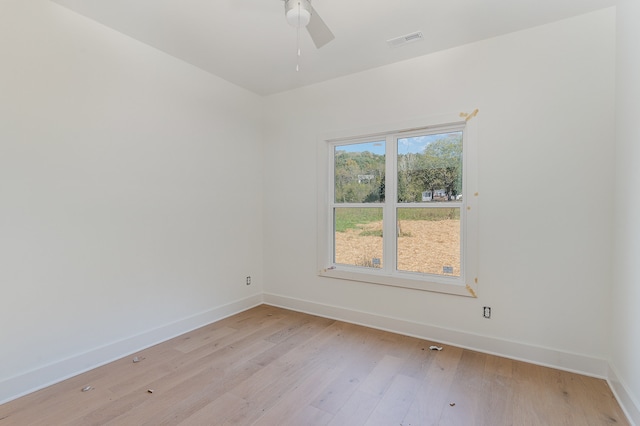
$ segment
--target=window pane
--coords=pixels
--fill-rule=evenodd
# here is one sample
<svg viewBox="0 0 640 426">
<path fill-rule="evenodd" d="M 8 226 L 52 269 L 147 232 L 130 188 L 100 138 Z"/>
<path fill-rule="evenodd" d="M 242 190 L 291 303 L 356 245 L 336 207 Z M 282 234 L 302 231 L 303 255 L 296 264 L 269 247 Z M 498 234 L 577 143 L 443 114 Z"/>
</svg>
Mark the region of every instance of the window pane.
<svg viewBox="0 0 640 426">
<path fill-rule="evenodd" d="M 383 217 L 382 208 L 334 208 L 334 233 L 335 245 L 334 260 L 336 264 L 352 265 L 373 268 L 381 268 L 383 255 L 382 221 Z"/>
<path fill-rule="evenodd" d="M 371 203 L 384 202 L 385 143 L 384 141 L 334 146 L 334 167 L 335 203 Z"/>
<path fill-rule="evenodd" d="M 460 208 L 397 208 L 397 270 L 460 277 Z"/>
<path fill-rule="evenodd" d="M 454 132 L 398 139 L 398 180 L 397 184 L 398 202 L 429 202 L 462 201 L 462 131 Z"/>
</svg>

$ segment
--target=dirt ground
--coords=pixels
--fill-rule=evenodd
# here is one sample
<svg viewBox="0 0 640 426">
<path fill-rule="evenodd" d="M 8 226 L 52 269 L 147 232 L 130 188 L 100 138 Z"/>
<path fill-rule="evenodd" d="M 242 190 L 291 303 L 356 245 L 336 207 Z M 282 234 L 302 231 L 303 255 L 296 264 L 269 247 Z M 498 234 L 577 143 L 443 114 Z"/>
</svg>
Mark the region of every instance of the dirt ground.
<svg viewBox="0 0 640 426">
<path fill-rule="evenodd" d="M 429 221 L 425 220 L 401 221 L 400 226 L 401 235 L 398 240 L 398 270 L 453 276 L 460 276 L 460 222 L 456 220 Z M 374 222 L 363 226 L 359 229 L 350 229 L 345 232 L 337 232 L 335 237 L 336 255 L 336 263 L 362 266 L 377 267 L 374 262 L 374 258 L 379 260 L 382 267 L 382 238 L 377 235 L 362 236 L 358 234 L 364 231 L 381 231 L 382 222 Z M 444 272 L 444 267 L 451 267 L 453 272 Z"/>
</svg>

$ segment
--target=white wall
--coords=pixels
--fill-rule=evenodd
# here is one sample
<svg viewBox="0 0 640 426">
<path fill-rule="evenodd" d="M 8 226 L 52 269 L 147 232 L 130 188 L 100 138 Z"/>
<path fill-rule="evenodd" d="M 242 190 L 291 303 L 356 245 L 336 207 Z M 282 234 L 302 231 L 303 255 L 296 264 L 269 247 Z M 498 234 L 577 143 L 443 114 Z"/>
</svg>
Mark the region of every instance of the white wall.
<svg viewBox="0 0 640 426">
<path fill-rule="evenodd" d="M 262 290 L 262 201 L 261 196 L 263 99 L 45 0 L 3 0 L 0 4 L 0 318 L 0 402 L 60 378 L 260 302 Z M 245 275 L 253 275 L 253 286 L 244 285 Z"/>
<path fill-rule="evenodd" d="M 616 196 L 614 229 L 615 237 L 615 245 L 613 253 L 614 279 L 613 283 L 612 328 L 612 366 L 614 375 L 612 386 L 628 410 L 628 414 L 640 425 L 640 331 L 640 223 L 639 219 L 640 203 L 637 193 L 640 186 L 640 127 L 637 122 L 640 115 L 640 29 L 640 3 L 635 0 L 624 0 L 619 3 L 617 10 L 616 139 Z"/>
<path fill-rule="evenodd" d="M 449 341 L 460 344 L 602 376 L 606 374 L 610 295 L 614 153 L 615 9 L 601 11 L 268 97 L 265 159 L 265 301 Z M 449 113 L 469 112 L 479 107 L 479 119 L 480 263 L 478 299 L 323 278 L 316 275 L 316 141 L 322 134 Z M 493 307 L 493 318 L 487 321 L 480 316 L 484 305 Z"/>
<path fill-rule="evenodd" d="M 638 234 L 631 195 L 640 183 L 634 163 L 638 156 L 638 55 L 637 4 L 627 0 L 618 16 L 618 134 L 615 181 L 613 144 L 615 11 L 602 11 L 273 96 L 265 100 L 46 1 L 0 1 L 0 343 L 0 402 L 256 303 L 265 289 L 267 301 L 435 338 L 593 374 L 613 353 L 614 389 L 636 405 L 640 389 L 638 330 Z M 329 132 L 389 123 L 479 108 L 480 146 L 480 291 L 477 299 L 319 278 L 316 274 L 316 137 Z M 493 319 L 481 319 L 482 305 L 493 306 Z M 243 285 L 246 274 L 253 276 L 253 286 Z M 616 276 L 613 301 L 608 283 Z M 617 186 L 615 225 L 612 197 Z M 612 268 L 612 230 L 616 237 Z"/>
</svg>

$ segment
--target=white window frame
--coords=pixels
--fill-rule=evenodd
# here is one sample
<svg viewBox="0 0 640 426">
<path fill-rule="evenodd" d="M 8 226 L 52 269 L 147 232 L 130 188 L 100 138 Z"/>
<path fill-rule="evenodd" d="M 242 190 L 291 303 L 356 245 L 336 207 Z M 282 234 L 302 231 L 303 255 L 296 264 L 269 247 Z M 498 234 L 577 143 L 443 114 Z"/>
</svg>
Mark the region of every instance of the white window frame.
<svg viewBox="0 0 640 426">
<path fill-rule="evenodd" d="M 478 199 L 477 176 L 477 133 L 478 119 L 475 114 L 451 114 L 391 125 L 385 125 L 350 131 L 332 133 L 319 138 L 318 145 L 318 247 L 317 255 L 318 274 L 323 277 L 385 285 L 473 297 L 477 297 L 478 285 Z M 434 133 L 463 130 L 463 187 L 462 202 L 441 202 L 437 207 L 460 207 L 461 229 L 461 272 L 459 277 L 426 274 L 395 270 L 396 242 L 395 208 L 423 207 L 424 203 L 397 203 L 396 186 L 395 181 L 397 177 L 396 144 L 391 142 L 400 138 L 429 133 Z M 384 203 L 351 204 L 335 203 L 333 197 L 334 147 L 338 145 L 375 141 L 386 139 L 386 180 L 392 175 L 393 185 L 385 184 L 386 194 Z M 334 248 L 333 207 L 382 207 L 384 218 L 383 233 L 386 237 L 383 244 L 383 269 L 378 269 L 333 263 Z"/>
</svg>

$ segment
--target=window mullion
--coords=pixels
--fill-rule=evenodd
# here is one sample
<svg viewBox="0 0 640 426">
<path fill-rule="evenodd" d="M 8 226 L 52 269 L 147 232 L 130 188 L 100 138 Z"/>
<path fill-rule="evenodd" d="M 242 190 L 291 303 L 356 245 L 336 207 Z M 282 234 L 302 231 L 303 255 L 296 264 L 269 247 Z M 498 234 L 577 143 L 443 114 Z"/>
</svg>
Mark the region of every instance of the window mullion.
<svg viewBox="0 0 640 426">
<path fill-rule="evenodd" d="M 335 221 L 334 215 L 335 203 L 335 182 L 334 178 L 335 174 L 334 151 L 334 145 L 330 144 L 327 153 L 329 157 L 327 166 L 328 166 L 327 194 L 329 208 L 328 208 L 326 220 L 327 228 L 331 232 L 327 232 L 328 243 L 326 247 L 327 252 L 326 253 L 331 265 L 335 265 L 335 235 L 334 231 Z"/>
<path fill-rule="evenodd" d="M 383 249 L 385 270 L 387 272 L 392 272 L 397 269 L 396 262 L 397 245 L 396 230 L 396 214 L 397 186 L 396 184 L 397 172 L 396 168 L 397 158 L 396 138 L 392 135 L 386 136 L 385 191 L 385 201 L 383 213 L 383 233 L 384 237 L 383 241 L 384 247 Z"/>
</svg>

